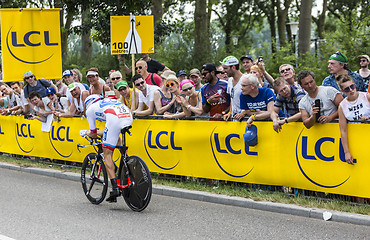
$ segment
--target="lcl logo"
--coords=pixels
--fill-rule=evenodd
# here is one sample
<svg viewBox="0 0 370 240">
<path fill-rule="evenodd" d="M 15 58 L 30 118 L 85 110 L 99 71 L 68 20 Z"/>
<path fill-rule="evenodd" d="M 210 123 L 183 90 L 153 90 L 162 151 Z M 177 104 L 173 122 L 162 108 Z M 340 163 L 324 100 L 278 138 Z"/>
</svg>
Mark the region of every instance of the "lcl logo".
<svg viewBox="0 0 370 240">
<path fill-rule="evenodd" d="M 16 59 L 24 63 L 31 64 L 36 64 L 44 62 L 51 58 L 54 54 L 42 59 L 34 61 L 23 59 L 15 54 L 14 52 L 20 49 L 21 50 L 28 47 L 35 47 L 42 46 L 43 43 L 46 46 L 58 46 L 58 43 L 50 41 L 50 35 L 51 35 L 50 31 L 41 31 L 35 30 L 31 31 L 21 34 L 16 31 L 12 31 L 12 26 L 8 31 L 6 41 L 7 48 L 10 54 Z"/>
<path fill-rule="evenodd" d="M 56 145 L 66 146 L 66 143 L 64 142 L 73 142 L 73 139 L 71 139 L 70 134 L 70 127 L 61 126 L 57 128 L 54 125 L 53 127 L 52 125 L 51 130 L 49 133 L 49 140 L 52 146 L 56 153 L 60 155 L 62 157 L 67 158 L 71 156 L 73 151 L 71 150 L 69 154 L 63 154 L 62 151 L 57 149 Z M 66 149 L 70 149 L 68 148 L 63 148 Z M 58 148 L 61 149 L 62 147 Z"/>
<path fill-rule="evenodd" d="M 16 141 L 18 145 L 22 152 L 29 153 L 33 150 L 33 143 L 30 150 L 26 149 L 27 148 L 23 145 L 29 145 L 30 142 L 33 142 L 33 140 L 35 137 L 32 133 L 31 128 L 31 124 L 20 124 L 16 123 L 15 129 L 15 133 Z M 32 139 L 32 141 L 25 141 L 28 139 Z M 23 144 L 19 143 L 22 142 Z"/>
</svg>

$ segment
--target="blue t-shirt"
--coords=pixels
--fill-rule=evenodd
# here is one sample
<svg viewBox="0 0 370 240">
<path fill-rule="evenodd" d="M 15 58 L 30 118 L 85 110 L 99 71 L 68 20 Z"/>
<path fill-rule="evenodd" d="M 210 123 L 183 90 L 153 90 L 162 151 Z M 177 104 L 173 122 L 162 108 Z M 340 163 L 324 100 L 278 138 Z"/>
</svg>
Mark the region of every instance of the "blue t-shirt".
<svg viewBox="0 0 370 240">
<path fill-rule="evenodd" d="M 24 91 L 25 98 L 28 98 L 30 93 L 34 91 L 38 92 L 41 98 L 45 97 L 46 95 L 46 89 L 50 87 L 51 85 L 52 84 L 48 81 L 44 79 L 39 79 L 38 81 L 37 79 L 37 84 L 33 87 L 28 84 L 25 85 L 23 89 Z"/>
<path fill-rule="evenodd" d="M 261 87 L 263 88 L 258 88 L 259 92 L 257 96 L 255 97 L 254 98 L 248 95 L 243 95 L 243 93 L 241 93 L 240 98 L 240 106 L 242 110 L 250 110 L 254 112 L 258 110 L 263 111 L 267 111 L 267 106 L 269 102 L 277 100 L 276 99 L 276 97 L 272 90 L 268 88 L 265 88 Z"/>
</svg>

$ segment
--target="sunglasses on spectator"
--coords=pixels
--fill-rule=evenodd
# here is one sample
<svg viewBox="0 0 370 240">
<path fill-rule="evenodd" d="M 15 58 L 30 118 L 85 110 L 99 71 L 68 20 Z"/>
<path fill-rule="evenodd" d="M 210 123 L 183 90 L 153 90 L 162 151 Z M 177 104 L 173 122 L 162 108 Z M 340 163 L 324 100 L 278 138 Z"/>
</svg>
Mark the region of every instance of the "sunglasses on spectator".
<svg viewBox="0 0 370 240">
<path fill-rule="evenodd" d="M 185 92 L 186 92 L 192 89 L 194 87 L 192 86 L 184 89 L 181 90 Z"/>
<path fill-rule="evenodd" d="M 172 87 L 176 84 L 172 81 L 171 81 L 167 83 L 166 86 L 167 88 Z"/>
<path fill-rule="evenodd" d="M 112 81 L 117 80 L 118 80 L 122 77 L 118 77 L 114 78 L 111 78 Z"/>
<path fill-rule="evenodd" d="M 343 91 L 347 93 L 351 91 L 349 90 L 353 90 L 357 87 L 355 86 L 357 85 L 354 84 L 350 85 L 350 86 L 343 89 Z"/>
<path fill-rule="evenodd" d="M 361 59 L 360 62 L 367 62 L 367 59 Z"/>
<path fill-rule="evenodd" d="M 285 68 L 287 69 L 283 69 L 279 72 L 282 73 L 287 72 L 291 70 L 290 68 Z"/>
<path fill-rule="evenodd" d="M 136 88 L 137 87 L 141 85 L 144 84 L 144 81 L 142 81 L 140 82 L 135 84 Z"/>
<path fill-rule="evenodd" d="M 210 72 L 203 72 L 202 75 L 205 76 Z"/>
<path fill-rule="evenodd" d="M 227 74 L 227 72 L 219 72 L 222 74 Z"/>
<path fill-rule="evenodd" d="M 139 67 L 135 67 L 135 71 L 136 70 L 144 68 L 141 66 L 137 66 Z"/>
<path fill-rule="evenodd" d="M 32 76 L 26 77 L 25 78 L 25 79 L 29 79 L 34 77 L 33 74 Z"/>
</svg>

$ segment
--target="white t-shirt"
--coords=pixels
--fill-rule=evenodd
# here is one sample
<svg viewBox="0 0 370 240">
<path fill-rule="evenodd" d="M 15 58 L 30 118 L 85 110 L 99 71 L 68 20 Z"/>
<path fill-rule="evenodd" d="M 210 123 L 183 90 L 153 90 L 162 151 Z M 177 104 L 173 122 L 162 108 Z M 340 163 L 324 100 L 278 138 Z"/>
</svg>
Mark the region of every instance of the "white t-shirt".
<svg viewBox="0 0 370 240">
<path fill-rule="evenodd" d="M 228 80 L 227 93 L 228 94 L 230 95 L 232 110 L 231 116 L 233 116 L 238 113 L 242 112 L 241 108 L 240 107 L 240 95 L 242 91 L 241 90 L 241 80 L 247 76 L 243 75 L 242 76 L 239 80 L 235 86 L 233 86 L 233 77 L 230 77 Z"/>
<path fill-rule="evenodd" d="M 363 116 L 370 117 L 370 103 L 366 97 L 367 93 L 363 92 L 358 92 L 359 94 L 358 98 L 354 101 L 352 102 L 348 101 L 347 96 L 340 104 L 340 105 L 343 111 L 343 113 L 347 120 L 360 120 L 360 117 Z"/>
<path fill-rule="evenodd" d="M 328 86 L 318 86 L 319 90 L 317 95 L 315 98 L 311 98 L 308 94 L 303 97 L 299 103 L 299 109 L 303 109 L 307 111 L 309 115 L 312 115 L 312 106 L 315 102 L 316 99 L 320 99 L 320 105 L 321 109 L 320 111 L 320 115 L 328 116 L 332 114 L 337 111 L 337 108 L 333 102 L 337 94 L 341 94 L 338 90 L 332 87 Z"/>
<path fill-rule="evenodd" d="M 78 86 L 80 89 L 82 94 L 82 91 L 86 91 L 86 89 L 83 84 L 76 82 L 73 83 Z M 69 102 L 72 103 L 72 99 L 73 97 L 68 89 L 66 92 L 66 97 L 67 97 Z"/>
<path fill-rule="evenodd" d="M 150 85 L 147 84 L 147 94 L 145 97 L 142 91 L 139 91 L 139 103 L 142 102 L 149 107 L 151 101 L 154 101 L 154 92 L 159 89 L 161 89 L 158 86 Z"/>
<path fill-rule="evenodd" d="M 19 106 L 20 100 L 19 96 L 17 95 L 13 92 L 13 94 L 11 96 L 9 95 L 6 96 L 8 101 L 8 105 L 11 109 L 11 107 Z"/>
</svg>

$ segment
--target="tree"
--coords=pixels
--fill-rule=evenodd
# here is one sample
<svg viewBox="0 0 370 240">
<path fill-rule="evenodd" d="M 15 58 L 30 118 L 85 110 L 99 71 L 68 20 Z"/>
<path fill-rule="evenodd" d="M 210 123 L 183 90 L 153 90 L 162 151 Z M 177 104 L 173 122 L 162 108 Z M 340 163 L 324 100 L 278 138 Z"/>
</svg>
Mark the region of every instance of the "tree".
<svg viewBox="0 0 370 240">
<path fill-rule="evenodd" d="M 280 0 L 277 0 L 277 23 L 279 39 L 280 47 L 282 47 L 286 46 L 286 23 L 288 15 L 288 11 L 292 0 L 284 0 L 284 8 L 282 8 Z"/>
<path fill-rule="evenodd" d="M 298 45 L 298 53 L 301 55 L 308 53 L 310 51 L 311 35 L 311 30 L 312 14 L 311 16 L 312 8 L 312 0 L 306 0 L 302 1 L 300 6 L 299 27 L 299 31 L 298 36 L 299 34 Z"/>
<path fill-rule="evenodd" d="M 270 27 L 271 37 L 271 52 L 274 53 L 276 52 L 276 25 L 275 27 L 276 16 L 275 9 L 277 4 L 277 0 L 273 0 L 265 1 L 255 0 L 255 3 L 263 13 L 267 19 Z"/>
<path fill-rule="evenodd" d="M 210 49 L 209 26 L 209 17 L 207 11 L 207 0 L 195 0 L 194 22 L 195 26 L 194 33 L 194 46 L 192 55 L 194 61 L 194 65 L 199 66 L 210 60 L 210 55 L 209 57 Z"/>
<path fill-rule="evenodd" d="M 315 23 L 317 26 L 317 35 L 319 39 L 323 39 L 324 38 L 323 34 L 325 29 L 325 23 L 327 8 L 327 0 L 323 0 L 322 9 L 322 10 L 318 17 L 317 18 L 313 17 L 312 18 Z"/>
<path fill-rule="evenodd" d="M 89 63 L 91 59 L 92 55 L 92 42 L 90 37 L 91 33 L 91 27 L 90 29 L 91 23 L 91 15 L 90 10 L 91 10 L 89 6 L 82 6 L 81 23 L 81 41 L 82 45 L 81 46 L 81 58 L 83 63 Z"/>
</svg>

